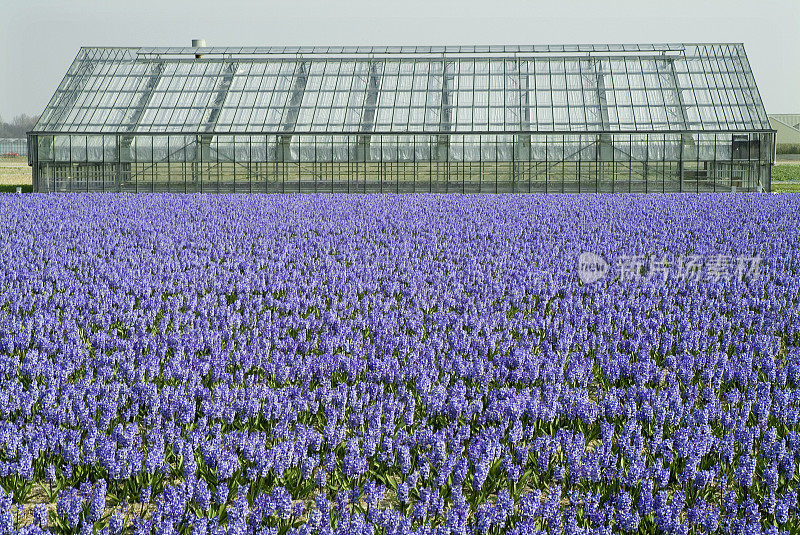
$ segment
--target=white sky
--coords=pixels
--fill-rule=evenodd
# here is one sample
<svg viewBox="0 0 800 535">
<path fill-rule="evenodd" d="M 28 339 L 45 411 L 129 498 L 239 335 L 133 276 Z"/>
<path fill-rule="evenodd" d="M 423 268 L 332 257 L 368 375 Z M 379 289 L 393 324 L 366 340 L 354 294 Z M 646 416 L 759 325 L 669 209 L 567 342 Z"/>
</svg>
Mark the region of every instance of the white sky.
<svg viewBox="0 0 800 535">
<path fill-rule="evenodd" d="M 403 0 L 263 0 L 259 1 L 223 0 L 0 0 L 0 116 L 7 120 L 20 113 L 40 114 L 81 46 L 189 46 L 192 38 L 204 38 L 209 46 L 328 45 L 416 45 L 701 42 L 744 42 L 767 113 L 800 113 L 800 0 Z"/>
</svg>

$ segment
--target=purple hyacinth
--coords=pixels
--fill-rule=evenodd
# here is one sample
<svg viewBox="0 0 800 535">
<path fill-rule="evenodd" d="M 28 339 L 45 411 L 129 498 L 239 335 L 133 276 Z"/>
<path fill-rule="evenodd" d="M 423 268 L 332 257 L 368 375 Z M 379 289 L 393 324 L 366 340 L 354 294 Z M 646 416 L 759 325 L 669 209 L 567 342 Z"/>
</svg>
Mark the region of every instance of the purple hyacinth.
<svg viewBox="0 0 800 535">
<path fill-rule="evenodd" d="M 5 451 L 0 476 L 56 493 L 55 512 L 71 532 L 86 531 L 95 518 L 109 518 L 108 535 L 120 530 L 106 497 L 115 494 L 138 502 L 128 513 L 135 532 L 170 532 L 189 525 L 199 534 L 317 532 L 461 533 L 624 532 L 649 527 L 665 533 L 729 531 L 735 533 L 790 530 L 798 511 L 792 477 L 800 457 L 800 354 L 796 281 L 800 268 L 800 198 L 793 195 L 707 195 L 546 196 L 130 195 L 0 196 L 0 310 L 0 441 Z M 592 252 L 609 265 L 598 281 L 584 281 L 575 262 L 582 252 Z M 670 166 L 676 152 L 668 142 L 662 154 L 641 156 L 635 142 L 624 155 L 635 168 L 642 159 Z M 76 138 L 53 141 L 52 151 L 83 150 Z M 0 514 L 13 522 L 18 506 L 3 493 Z M 716 169 L 694 186 L 710 188 L 724 170 Z M 241 150 L 220 137 L 210 150 Z M 131 183 L 142 188 L 141 171 L 131 164 Z M 157 183 L 166 165 L 144 172 Z M 129 490 L 153 484 L 150 491 L 131 497 Z M 483 189 L 485 175 L 466 176 Z M 43 517 L 38 503 L 32 507 L 35 521 Z"/>
<path fill-rule="evenodd" d="M 194 489 L 194 498 L 198 505 L 202 511 L 209 511 L 211 504 L 211 493 L 206 481 L 202 479 L 198 479 Z"/>
</svg>

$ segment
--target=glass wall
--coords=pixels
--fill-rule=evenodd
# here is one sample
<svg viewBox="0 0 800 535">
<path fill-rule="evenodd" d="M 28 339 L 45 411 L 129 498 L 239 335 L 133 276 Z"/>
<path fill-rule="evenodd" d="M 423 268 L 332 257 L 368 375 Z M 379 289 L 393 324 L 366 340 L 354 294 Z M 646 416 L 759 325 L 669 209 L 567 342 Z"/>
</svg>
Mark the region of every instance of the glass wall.
<svg viewBox="0 0 800 535">
<path fill-rule="evenodd" d="M 337 192 L 364 193 L 395 192 L 521 193 L 770 191 L 773 133 L 687 132 L 682 133 L 588 134 L 455 134 L 243 135 L 84 135 L 32 135 L 30 141 L 35 190 L 44 192 L 107 191 L 136 192 Z"/>
</svg>

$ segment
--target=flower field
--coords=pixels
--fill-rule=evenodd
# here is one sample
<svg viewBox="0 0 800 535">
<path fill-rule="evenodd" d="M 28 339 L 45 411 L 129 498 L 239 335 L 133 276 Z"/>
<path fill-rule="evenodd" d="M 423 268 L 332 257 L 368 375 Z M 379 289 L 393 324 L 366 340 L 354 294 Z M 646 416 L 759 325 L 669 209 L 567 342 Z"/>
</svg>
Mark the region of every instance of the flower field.
<svg viewBox="0 0 800 535">
<path fill-rule="evenodd" d="M 330 195 L 245 196 L 88 194 L 0 196 L 0 533 L 258 533 L 425 534 L 800 533 L 800 194 L 544 196 Z M 581 252 L 591 252 L 609 264 L 609 273 L 590 283 L 578 276 L 576 265 Z M 635 268 L 621 269 L 621 260 L 633 258 Z"/>
</svg>

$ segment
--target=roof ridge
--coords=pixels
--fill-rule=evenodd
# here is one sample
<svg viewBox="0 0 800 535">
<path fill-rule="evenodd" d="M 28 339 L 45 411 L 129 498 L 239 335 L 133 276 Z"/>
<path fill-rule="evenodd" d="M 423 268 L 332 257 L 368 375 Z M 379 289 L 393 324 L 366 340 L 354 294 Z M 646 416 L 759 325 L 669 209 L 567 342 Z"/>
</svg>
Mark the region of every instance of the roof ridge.
<svg viewBox="0 0 800 535">
<path fill-rule="evenodd" d="M 332 54 L 439 54 L 484 53 L 488 54 L 507 53 L 580 53 L 603 52 L 621 53 L 683 51 L 686 47 L 703 46 L 743 46 L 743 43 L 725 42 L 708 42 L 706 43 L 614 43 L 548 44 L 496 44 L 474 45 L 352 45 L 307 46 L 297 45 L 273 46 L 232 46 L 212 47 L 171 46 L 101 47 L 82 47 L 88 49 L 125 49 L 150 54 L 193 54 L 198 50 L 202 50 L 204 54 Z"/>
</svg>

